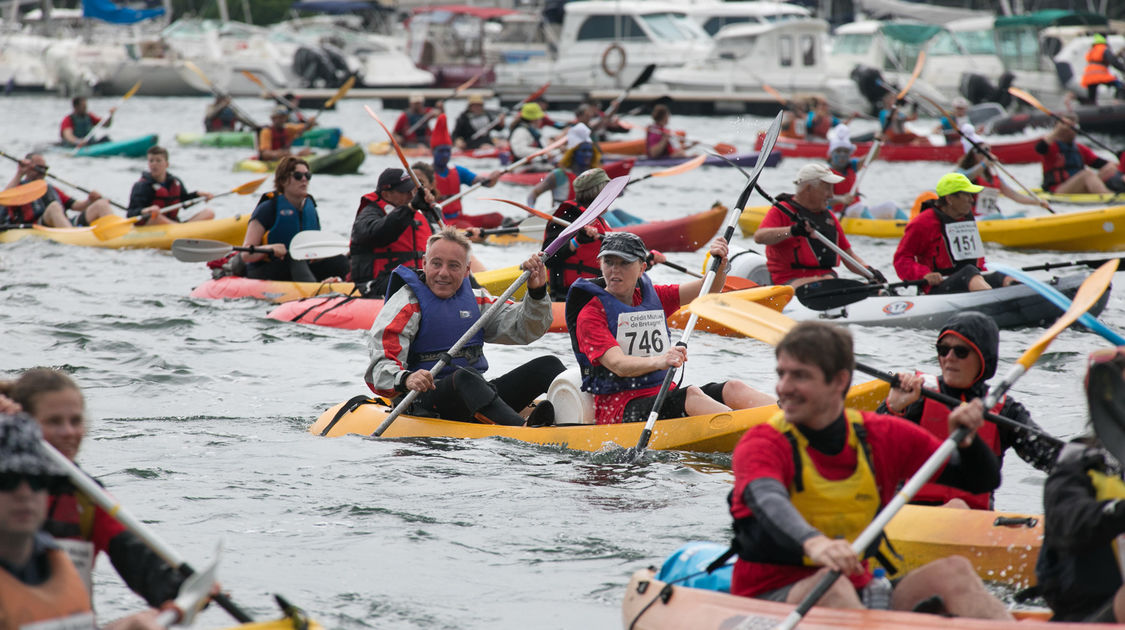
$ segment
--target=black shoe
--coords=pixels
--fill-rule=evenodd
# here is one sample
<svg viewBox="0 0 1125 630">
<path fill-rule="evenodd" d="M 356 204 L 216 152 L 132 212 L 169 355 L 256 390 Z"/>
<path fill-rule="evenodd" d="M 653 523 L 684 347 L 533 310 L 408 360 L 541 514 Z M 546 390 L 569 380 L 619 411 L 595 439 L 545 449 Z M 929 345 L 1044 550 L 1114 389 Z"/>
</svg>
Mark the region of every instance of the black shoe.
<svg viewBox="0 0 1125 630">
<path fill-rule="evenodd" d="M 917 603 L 913 608 L 911 612 L 937 615 L 947 617 L 953 616 L 946 608 L 944 601 L 940 595 L 935 595 Z"/>
<path fill-rule="evenodd" d="M 550 401 L 541 401 L 536 405 L 526 421 L 526 426 L 531 427 L 543 427 L 555 425 L 555 417 L 553 405 Z"/>
</svg>

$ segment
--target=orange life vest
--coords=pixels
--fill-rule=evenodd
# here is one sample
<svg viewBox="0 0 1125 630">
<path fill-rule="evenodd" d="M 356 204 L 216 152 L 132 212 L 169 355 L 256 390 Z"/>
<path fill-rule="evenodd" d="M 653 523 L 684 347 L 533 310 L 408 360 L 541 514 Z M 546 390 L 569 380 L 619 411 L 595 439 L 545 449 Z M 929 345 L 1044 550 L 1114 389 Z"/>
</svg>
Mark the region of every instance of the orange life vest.
<svg viewBox="0 0 1125 630">
<path fill-rule="evenodd" d="M 32 623 L 47 622 L 41 627 L 48 629 L 52 627 L 51 622 L 56 622 L 59 628 L 94 628 L 95 624 L 90 601 L 83 582 L 64 551 L 60 549 L 50 549 L 47 553 L 50 576 L 46 582 L 36 586 L 28 586 L 0 568 L 0 630 L 17 630 Z"/>
<path fill-rule="evenodd" d="M 1094 44 L 1086 54 L 1087 65 L 1080 83 L 1084 87 L 1110 83 L 1114 83 L 1116 79 L 1105 62 L 1105 55 L 1107 51 L 1107 44 Z"/>
</svg>

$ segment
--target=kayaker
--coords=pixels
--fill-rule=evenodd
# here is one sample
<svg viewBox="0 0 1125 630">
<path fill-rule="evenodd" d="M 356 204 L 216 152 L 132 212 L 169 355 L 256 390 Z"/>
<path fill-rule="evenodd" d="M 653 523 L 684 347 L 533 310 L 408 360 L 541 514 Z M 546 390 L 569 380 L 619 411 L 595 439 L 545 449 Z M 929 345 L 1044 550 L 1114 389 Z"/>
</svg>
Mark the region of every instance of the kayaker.
<svg viewBox="0 0 1125 630">
<path fill-rule="evenodd" d="M 586 226 L 572 239 L 544 261 L 548 272 L 548 289 L 553 301 L 564 302 L 571 285 L 580 278 L 597 278 L 602 274 L 598 257 L 602 238 L 609 230 L 609 226 L 600 215 L 596 220 Z M 610 179 L 603 169 L 594 168 L 584 172 L 573 180 L 574 200 L 561 202 L 552 215 L 567 222 L 574 222 L 598 195 Z M 543 248 L 558 237 L 565 226 L 549 221 L 544 231 Z"/>
<path fill-rule="evenodd" d="M 973 211 L 974 215 L 987 217 L 1001 215 L 1001 211 L 997 203 L 998 197 L 1002 195 L 1018 203 L 1026 205 L 1037 205 L 1046 209 L 1050 204 L 1045 200 L 1022 194 L 1012 188 L 994 172 L 990 162 L 984 154 L 973 145 L 974 142 L 985 151 L 991 150 L 989 144 L 980 137 L 970 123 L 966 123 L 961 126 L 962 139 L 961 144 L 965 152 L 958 164 L 958 171 L 975 183 L 985 188 L 976 197 Z"/>
<path fill-rule="evenodd" d="M 945 405 L 921 396 L 921 387 L 935 389 L 962 402 L 985 397 L 989 388 L 986 381 L 995 375 L 999 346 L 999 331 L 993 319 L 976 311 L 963 311 L 950 318 L 938 334 L 936 346 L 941 373 L 937 377 L 919 372 L 898 374 L 900 385 L 891 389 L 877 412 L 901 417 L 921 426 L 940 438 L 948 437 L 947 421 L 950 411 Z M 1059 450 L 1046 442 L 1010 426 L 986 422 L 976 434 L 990 447 L 1002 464 L 1005 451 L 1012 447 L 1019 457 L 1038 470 L 1050 472 Z M 928 483 L 914 497 L 911 503 L 988 510 L 993 509 L 994 496 L 991 492 L 972 494 L 947 485 Z M 1006 417 L 1037 431 L 1042 431 L 1022 404 L 1005 395 L 990 412 Z"/>
<path fill-rule="evenodd" d="M 508 137 L 511 160 L 516 161 L 525 157 L 537 151 L 543 147 L 541 133 L 545 112 L 537 103 L 525 103 L 521 108 L 519 117 L 513 121 Z M 535 171 L 548 170 L 550 166 L 544 156 L 531 161 L 522 171 Z"/>
<path fill-rule="evenodd" d="M 916 106 L 912 106 L 910 113 L 906 112 L 905 101 L 899 102 L 896 108 L 896 94 L 888 91 L 884 96 L 882 106 L 879 113 L 880 128 L 884 130 L 884 134 L 888 143 L 895 144 L 921 146 L 930 146 L 930 142 L 925 138 L 906 129 L 905 123 L 917 119 Z M 894 119 L 888 123 L 892 110 L 894 114 Z"/>
<path fill-rule="evenodd" d="M 826 99 L 815 95 L 811 100 L 812 106 L 806 117 L 806 134 L 807 140 L 815 142 L 823 142 L 828 140 L 829 131 L 844 122 L 833 115 Z"/>
<path fill-rule="evenodd" d="M 96 628 L 91 599 L 66 552 L 59 548 L 57 541 L 41 529 L 47 509 L 47 494 L 50 487 L 67 482 L 62 470 L 44 454 L 40 447 L 41 435 L 35 423 L 25 415 L 0 412 L 0 616 L 5 628 Z M 164 627 L 157 623 L 158 610 L 148 609 L 100 626 L 102 630 L 157 630 Z"/>
<path fill-rule="evenodd" d="M 1083 193 L 1106 194 L 1111 192 L 1103 181 L 1111 178 L 1116 170 L 1116 165 L 1099 156 L 1086 146 L 1076 140 L 1078 119 L 1076 115 L 1067 113 L 1059 115 L 1062 120 L 1058 121 L 1050 133 L 1036 143 L 1034 148 L 1042 160 L 1043 178 L 1042 188 L 1047 191 L 1063 194 L 1079 194 Z"/>
<path fill-rule="evenodd" d="M 18 206 L 6 206 L 0 214 L 0 224 L 36 224 L 59 228 L 67 228 L 77 226 L 87 226 L 100 217 L 112 214 L 113 210 L 109 202 L 95 190 L 90 191 L 84 201 L 71 198 L 53 185 L 48 184 L 46 193 L 37 200 Z M 33 152 L 28 154 L 19 163 L 17 170 L 5 188 L 8 189 L 37 180 L 45 178 L 49 168 L 43 155 Z M 67 209 L 78 213 L 72 221 L 66 214 Z"/>
<path fill-rule="evenodd" d="M 434 184 L 435 176 L 433 164 L 425 161 L 417 161 L 411 164 L 411 169 L 420 182 L 422 187 L 428 194 L 426 198 L 431 205 L 435 204 L 439 194 Z M 487 240 L 481 228 L 475 227 L 463 228 L 463 233 L 472 243 L 483 243 Z M 471 271 L 475 273 L 487 270 L 486 266 L 473 254 L 471 258 Z M 434 232 L 440 231 L 443 224 L 430 224 Z M 480 285 L 473 284 L 475 289 Z M 441 215 L 435 212 L 435 216 Z"/>
<path fill-rule="evenodd" d="M 1044 536 L 1036 567 L 1037 589 L 1054 613 L 1052 621 L 1103 623 L 1125 623 L 1125 598 L 1119 552 L 1125 531 L 1125 483 L 1121 478 L 1120 453 L 1109 453 L 1097 435 L 1078 437 L 1064 446 L 1044 488 Z M 1118 426 L 1125 426 L 1125 383 L 1122 372 L 1125 367 L 1125 347 L 1095 351 L 1090 356 L 1085 384 L 1090 416 L 1100 415 Z"/>
<path fill-rule="evenodd" d="M 424 147 L 429 145 L 430 137 L 430 129 L 428 121 L 434 117 L 437 112 L 434 108 L 426 107 L 424 95 L 417 92 L 411 92 L 408 97 L 408 108 L 399 115 L 393 128 L 393 133 L 397 142 L 404 147 Z"/>
<path fill-rule="evenodd" d="M 984 188 L 974 184 L 961 173 L 948 173 L 939 180 L 936 187 L 937 198 L 925 201 L 922 205 L 922 211 L 908 222 L 894 255 L 894 268 L 902 281 L 925 280 L 924 293 L 943 294 L 985 290 L 1013 284 L 1012 278 L 999 273 L 986 274 L 983 244 L 973 214 L 974 196 Z"/>
<path fill-rule="evenodd" d="M 91 589 L 94 566 L 98 555 L 105 553 L 124 583 L 151 606 L 156 607 L 175 599 L 185 577 L 165 562 L 140 539 L 109 514 L 68 483 L 51 488 L 43 530 L 57 539 L 58 546 L 68 554 L 87 591 Z M 84 398 L 76 383 L 64 373 L 49 368 L 34 368 L 24 372 L 14 381 L 0 383 L 0 398 L 6 397 L 37 421 L 46 441 L 73 462 L 76 458 L 87 430 L 87 424 Z"/>
<path fill-rule="evenodd" d="M 72 112 L 63 118 L 60 125 L 60 137 L 62 146 L 75 147 L 82 143 L 83 139 L 103 120 L 87 110 L 87 99 L 82 96 L 77 96 L 72 99 Z M 112 125 L 113 117 L 117 107 L 110 107 L 108 115 L 102 128 L 108 128 Z M 108 136 L 100 138 L 90 138 L 84 143 L 88 145 L 109 141 Z"/>
<path fill-rule="evenodd" d="M 1125 83 L 1112 72 L 1111 68 L 1115 68 L 1119 71 L 1125 73 L 1125 62 L 1112 51 L 1104 34 L 1098 33 L 1093 36 L 1092 44 L 1085 57 L 1087 63 L 1080 84 L 1087 89 L 1086 104 L 1097 105 L 1097 91 L 1099 86 L 1105 85 L 1115 88 L 1119 99 L 1125 97 Z"/>
<path fill-rule="evenodd" d="M 272 255 L 243 252 L 240 257 L 247 263 L 246 272 L 248 278 L 310 282 L 341 278 L 348 273 L 347 257 L 339 256 L 309 262 L 293 260 L 288 254 L 288 247 L 293 237 L 300 231 L 321 229 L 315 200 L 308 192 L 312 174 L 306 161 L 296 156 L 284 156 L 275 170 L 275 190 L 263 195 L 251 216 L 243 246 L 270 246 L 273 250 Z"/>
<path fill-rule="evenodd" d="M 454 146 L 460 150 L 472 150 L 493 146 L 491 135 L 487 133 L 475 138 L 474 137 L 480 130 L 490 125 L 494 119 L 500 118 L 495 126 L 500 128 L 504 124 L 503 113 L 486 110 L 482 94 L 469 94 L 467 101 L 467 107 L 457 118 L 452 134 Z"/>
<path fill-rule="evenodd" d="M 688 359 L 686 346 L 672 346 L 666 319 L 682 306 L 698 296 L 702 287 L 702 279 L 683 284 L 654 285 L 646 273 L 649 252 L 640 236 L 627 232 L 615 232 L 603 235 L 598 255 L 601 279 L 579 279 L 571 286 L 566 303 L 566 320 L 573 350 L 582 372 L 582 390 L 594 394 L 594 414 L 597 425 L 646 421 L 668 369 L 679 369 Z M 698 386 L 676 387 L 668 393 L 658 414 L 661 419 L 708 414 L 772 404 L 774 399 L 737 379 Z M 710 253 L 722 261 L 711 290 L 718 293 L 724 283 L 728 252 L 727 242 L 721 236 L 711 243 Z"/>
<path fill-rule="evenodd" d="M 482 375 L 489 366 L 483 352 L 483 342 L 525 345 L 541 337 L 551 325 L 552 312 L 546 293 L 546 270 L 537 254 L 520 265 L 531 273 L 527 283 L 527 295 L 521 302 L 507 302 L 436 376 L 429 370 L 497 299 L 483 289 L 472 289 L 469 278 L 470 242 L 457 230 L 448 226 L 428 239 L 423 270 L 400 265 L 394 270 L 384 305 L 373 324 L 368 342 L 370 358 L 364 380 L 375 394 L 399 398 L 411 390 L 420 392 L 408 413 L 460 421 L 517 426 L 526 424 L 519 412 L 545 392 L 554 378 L 566 368 L 555 355 L 540 356 L 495 379 L 487 380 Z M 553 422 L 553 410 L 543 402 L 526 422 L 530 425 Z"/>
<path fill-rule="evenodd" d="M 599 168 L 601 164 L 601 153 L 594 145 L 589 127 L 582 123 L 578 123 L 568 129 L 566 137 L 567 141 L 565 152 L 558 162 L 558 167 L 548 173 L 529 193 L 526 201 L 527 205 L 534 207 L 539 196 L 548 191 L 552 193 L 552 208 L 563 202 L 575 200 L 574 182 L 579 175 L 590 169 Z"/>
<path fill-rule="evenodd" d="M 818 601 L 820 607 L 863 609 L 860 593 L 871 579 L 872 569 L 867 557 L 857 557 L 850 544 L 939 446 L 940 440 L 922 428 L 898 418 L 845 408 L 844 401 L 854 373 L 853 341 L 846 329 L 812 320 L 795 325 L 776 346 L 778 414 L 745 432 L 732 454 L 734 487 L 728 499 L 734 523 L 733 549 L 738 555 L 732 574 L 731 594 L 794 604 L 804 599 L 831 569 L 844 573 Z M 953 555 L 927 564 L 902 576 L 893 589 L 892 610 L 923 610 L 966 617 L 1012 619 L 1004 604 L 990 594 L 966 558 Z M 999 462 L 984 442 L 974 435 L 962 444 L 937 475 L 936 480 L 974 492 L 988 492 L 1000 484 Z M 948 415 L 949 427 L 981 428 L 981 403 L 973 400 Z M 885 537 L 869 553 L 894 574 Z"/>
<path fill-rule="evenodd" d="M 421 269 L 428 238 L 443 226 L 438 212 L 431 204 L 434 198 L 426 191 L 418 191 L 408 173 L 399 168 L 387 168 L 379 175 L 376 190 L 363 196 L 352 227 L 349 256 L 352 280 L 365 297 L 381 298 L 385 295 L 391 274 L 398 265 Z"/>
<path fill-rule="evenodd" d="M 541 95 L 532 101 L 539 106 L 544 115 L 542 122 L 542 126 L 558 130 L 564 129 L 568 124 L 560 121 L 554 121 L 548 113 L 550 106 L 549 101 L 545 96 Z"/>
<path fill-rule="evenodd" d="M 245 119 L 231 106 L 232 100 L 229 95 L 219 94 L 205 112 L 204 123 L 205 132 L 235 131 L 237 126 L 252 130 L 256 127 L 252 122 Z"/>
<path fill-rule="evenodd" d="M 673 140 L 677 134 L 668 128 L 670 117 L 670 112 L 667 106 L 663 104 L 658 104 L 653 108 L 652 115 L 653 122 L 646 129 L 645 149 L 647 157 L 653 159 L 675 157 L 681 157 L 686 155 L 683 149 L 675 146 Z"/>
<path fill-rule="evenodd" d="M 449 162 L 452 154 L 452 141 L 447 126 L 446 117 L 444 113 L 438 116 L 431 134 L 430 141 L 433 158 L 434 184 L 439 194 L 438 199 L 445 223 L 458 227 L 496 228 L 500 226 L 504 218 L 502 214 L 496 212 L 472 215 L 464 213 L 460 199 L 445 204 L 444 201 L 460 192 L 462 186 L 469 186 L 480 183 L 487 187 L 493 187 L 501 176 L 500 171 L 495 170 L 486 175 L 478 175 L 463 166 L 451 166 Z"/>
<path fill-rule="evenodd" d="M 941 133 L 945 140 L 945 145 L 950 145 L 956 143 L 961 137 L 957 130 L 962 129 L 965 124 L 969 124 L 971 129 L 972 125 L 966 122 L 970 105 L 968 100 L 961 96 L 954 98 L 952 102 L 953 112 L 952 120 L 947 116 L 942 116 L 939 121 L 939 124 L 933 129 L 933 133 Z"/>
<path fill-rule="evenodd" d="M 767 266 L 774 284 L 788 284 L 794 287 L 837 276 L 834 269 L 841 261 L 837 254 L 810 236 L 815 229 L 834 242 L 845 252 L 865 266 L 857 269 L 845 260 L 845 265 L 854 272 L 862 274 L 864 268 L 881 278 L 882 274 L 864 262 L 853 250 L 837 218 L 829 209 L 828 204 L 833 195 L 833 186 L 845 180 L 821 163 L 812 163 L 801 168 L 795 180 L 796 194 L 783 193 L 777 196 L 777 202 L 801 218 L 801 222 L 795 223 L 779 208 L 771 206 L 754 235 L 755 242 L 766 246 Z"/>
<path fill-rule="evenodd" d="M 285 106 L 279 105 L 272 110 L 270 118 L 272 124 L 260 130 L 258 143 L 259 159 L 267 162 L 280 160 L 285 157 L 294 154 L 291 149 L 293 142 L 316 124 L 315 116 L 303 123 L 289 123 L 289 111 Z M 298 157 L 312 154 L 312 148 L 305 147 L 295 153 Z"/>
<path fill-rule="evenodd" d="M 181 222 L 178 209 L 162 214 L 163 208 L 185 201 L 201 197 L 210 202 L 214 195 L 204 191 L 189 192 L 181 180 L 167 170 L 169 165 L 169 153 L 164 147 L 154 146 L 148 149 L 146 153 L 148 169 L 132 187 L 127 216 L 143 216 L 137 225 L 155 224 L 167 224 Z M 188 221 L 214 220 L 214 211 L 208 207 L 187 218 Z"/>
<path fill-rule="evenodd" d="M 806 138 L 806 131 L 805 127 L 807 116 L 809 109 L 808 103 L 802 99 L 791 99 L 783 103 L 783 116 L 780 134 L 781 137 L 802 140 Z"/>
<path fill-rule="evenodd" d="M 857 148 L 850 140 L 850 130 L 844 123 L 830 129 L 828 136 L 828 164 L 833 173 L 844 179 L 833 185 L 833 194 L 829 202 L 834 213 L 838 216 L 874 219 L 904 219 L 908 218 L 893 201 L 887 201 L 869 207 L 857 191 L 851 192 L 858 174 L 859 161 L 852 157 Z M 875 143 L 870 150 L 878 152 L 879 146 Z"/>
</svg>

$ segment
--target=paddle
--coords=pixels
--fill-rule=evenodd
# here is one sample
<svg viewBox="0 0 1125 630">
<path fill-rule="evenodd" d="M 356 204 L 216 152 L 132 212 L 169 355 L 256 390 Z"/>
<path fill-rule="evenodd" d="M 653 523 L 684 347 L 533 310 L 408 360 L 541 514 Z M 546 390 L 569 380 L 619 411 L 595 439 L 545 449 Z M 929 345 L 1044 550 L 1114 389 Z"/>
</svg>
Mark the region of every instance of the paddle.
<svg viewBox="0 0 1125 630">
<path fill-rule="evenodd" d="M 265 254 L 269 255 L 273 253 L 272 247 L 264 246 L 233 246 L 225 242 L 205 239 L 181 239 L 173 240 L 171 250 L 174 257 L 183 262 L 207 262 L 219 259 L 234 251 L 246 252 L 254 254 Z"/>
<path fill-rule="evenodd" d="M 94 220 L 90 225 L 96 238 L 100 240 L 109 240 L 120 237 L 129 232 L 136 223 L 143 219 L 143 215 L 128 217 L 121 217 L 117 215 L 106 215 Z M 211 200 L 231 194 L 247 195 L 254 193 L 267 178 L 260 178 L 238 186 L 231 190 L 213 196 Z M 205 197 L 198 197 L 177 203 L 161 209 L 160 214 L 163 215 L 179 209 L 188 207 L 205 201 Z"/>
<path fill-rule="evenodd" d="M 625 454 L 632 463 L 638 461 L 643 455 L 651 436 L 656 421 L 675 375 L 676 370 L 667 368 L 664 379 L 656 396 L 648 418 L 635 447 Z M 727 216 L 723 236 L 728 243 L 732 240 L 736 225 L 765 165 L 766 160 L 757 160 L 749 182 L 742 191 L 736 203 Z M 779 111 L 770 126 L 762 146 L 762 151 L 767 155 L 773 149 L 780 132 L 782 115 Z M 722 260 L 717 256 L 712 259 L 711 264 L 701 284 L 700 295 L 705 295 L 711 292 L 712 286 Z M 685 325 L 677 345 L 685 348 L 699 317 L 693 312 Z"/>
<path fill-rule="evenodd" d="M 411 167 L 409 161 L 406 156 L 391 130 L 387 127 L 369 106 L 365 105 L 364 109 L 383 129 L 387 135 L 404 169 L 410 176 L 416 187 L 422 189 L 421 181 Z"/>
<path fill-rule="evenodd" d="M 215 556 L 211 563 L 201 571 L 190 576 L 182 583 L 178 595 L 172 604 L 172 608 L 167 608 L 158 614 L 156 621 L 158 625 L 167 628 L 174 624 L 182 626 L 190 626 L 198 612 L 204 607 L 217 580 L 217 569 L 222 553 L 222 542 L 217 547 Z"/>
<path fill-rule="evenodd" d="M 178 553 L 130 513 L 91 478 L 65 456 L 44 440 L 40 440 L 43 451 L 59 466 L 63 468 L 70 481 L 80 492 L 113 517 L 123 526 L 143 541 L 147 546 L 170 566 L 179 571 L 182 575 L 190 577 L 196 572 Z M 227 595 L 220 593 L 212 598 L 237 621 L 245 624 L 254 620 L 231 601 Z"/>
<path fill-rule="evenodd" d="M 700 155 L 670 168 L 646 174 L 630 181 L 630 185 L 655 177 L 664 177 L 676 175 L 691 171 L 700 166 L 706 161 L 708 155 Z"/>
<path fill-rule="evenodd" d="M 874 158 L 884 141 L 888 130 L 894 121 L 899 104 L 909 92 L 925 65 L 926 55 L 922 50 L 917 58 L 915 67 L 910 78 L 904 87 L 897 93 L 895 101 L 882 128 L 881 136 L 876 138 L 858 171 L 856 178 L 848 194 L 855 195 L 863 178 L 867 171 L 867 167 Z"/>
<path fill-rule="evenodd" d="M 322 109 L 332 109 L 347 93 L 356 84 L 356 76 L 352 75 L 340 86 L 334 95 L 324 102 Z"/>
<path fill-rule="evenodd" d="M 47 171 L 45 176 L 71 188 L 78 190 L 88 195 L 93 192 L 89 189 L 85 188 L 69 182 Z M 0 156 L 8 159 L 17 163 L 21 163 L 21 160 L 5 152 L 0 151 Z M 106 199 L 110 204 L 122 210 L 127 210 L 127 206 L 125 206 L 112 200 Z"/>
<path fill-rule="evenodd" d="M 1071 306 L 1019 359 L 1017 363 L 996 388 L 991 388 L 983 402 L 984 409 L 991 409 L 1010 387 L 1042 354 L 1050 343 L 1082 314 L 1096 303 L 1111 281 L 1116 264 L 1107 264 L 1094 273 L 1082 283 Z M 882 532 L 885 526 L 922 486 L 933 477 L 953 453 L 954 448 L 969 435 L 968 427 L 960 427 L 943 442 L 887 505 L 852 543 L 851 548 L 857 555 L 863 553 Z M 841 572 L 834 570 L 828 573 L 785 620 L 776 628 L 792 630 L 840 576 Z"/>
<path fill-rule="evenodd" d="M 199 77 L 213 94 L 217 96 L 229 96 L 217 88 L 214 84 L 200 68 L 190 60 L 183 60 L 183 65 Z M 239 107 L 231 100 L 229 106 L 235 111 L 236 115 L 244 121 L 252 124 L 255 129 L 260 129 L 261 127 Z M 257 142 L 255 138 L 255 147 Z"/>
<path fill-rule="evenodd" d="M 1027 92 L 1021 89 L 1013 87 L 1009 87 L 1008 91 L 1012 95 L 1029 104 L 1068 127 L 1077 133 L 1082 135 L 1098 147 L 1109 152 L 1116 157 L 1118 153 L 1079 127 L 1047 108 L 1037 99 Z"/>
<path fill-rule="evenodd" d="M 271 89 L 255 74 L 248 70 L 241 70 L 240 73 L 246 78 L 257 85 L 263 90 L 264 94 L 279 104 L 283 105 L 293 111 L 299 121 L 303 123 L 306 119 L 303 113 L 296 104 L 283 96 L 279 95 Z"/>
<path fill-rule="evenodd" d="M 75 146 L 71 154 L 72 156 L 77 155 L 78 151 L 92 139 L 97 131 L 106 126 L 113 116 L 113 112 L 99 121 Z M 141 85 L 142 81 L 137 81 L 123 96 L 117 107 L 120 107 L 138 91 Z"/>
<path fill-rule="evenodd" d="M 920 286 L 927 284 L 924 280 L 919 280 L 882 284 L 873 284 L 845 278 L 831 278 L 802 285 L 796 289 L 795 295 L 800 302 L 809 309 L 822 311 L 846 306 L 858 302 L 875 295 L 881 290 L 885 289 L 889 290 L 903 287 Z"/>
<path fill-rule="evenodd" d="M 1111 260 L 1117 260 L 1125 264 L 1125 258 L 1104 258 L 1100 259 L 1089 259 L 1064 262 L 1050 262 L 1039 265 L 1027 266 L 1021 268 L 1022 271 L 1032 271 L 1043 270 L 1048 271 L 1052 269 L 1074 266 L 1084 266 L 1092 268 L 1096 268 Z"/>
<path fill-rule="evenodd" d="M 1009 171 L 1004 166 L 992 152 L 986 149 L 970 136 L 963 133 L 957 124 L 955 116 L 946 110 L 939 103 L 922 93 L 921 97 L 930 103 L 939 110 L 944 117 L 948 120 L 959 137 L 967 141 L 991 163 L 993 164 L 1013 181 L 1021 188 L 1033 199 L 1037 198 L 1036 193 L 1025 185 Z M 1056 213 L 1054 209 L 1049 204 L 1045 207 L 1052 215 Z"/>
<path fill-rule="evenodd" d="M 993 265 L 994 270 L 998 271 L 1017 280 L 1021 283 L 1031 288 L 1060 309 L 1068 309 L 1072 301 L 1050 285 L 1042 282 L 1026 273 L 1025 270 L 1020 270 L 1002 265 Z M 1111 341 L 1116 345 L 1125 345 L 1125 338 L 1108 328 L 1093 315 L 1089 313 L 1083 313 L 1078 319 L 1079 324 Z M 1120 259 L 1108 259 L 1101 262 L 1099 266 L 1112 265 L 1116 269 L 1120 263 Z"/>
<path fill-rule="evenodd" d="M 526 103 L 536 100 L 542 96 L 550 86 L 550 80 L 541 86 L 534 92 L 505 111 L 504 114 L 493 119 L 486 125 L 477 131 L 471 136 L 471 140 L 475 140 L 487 134 L 500 123 L 503 116 L 511 115 L 522 107 Z"/>
<path fill-rule="evenodd" d="M 33 202 L 47 193 L 47 185 L 44 180 L 39 179 L 9 188 L 0 192 L 0 206 L 18 206 Z"/>
<path fill-rule="evenodd" d="M 630 85 L 625 88 L 610 104 L 605 111 L 603 118 L 607 122 L 615 114 L 630 92 L 647 82 L 652 76 L 656 68 L 656 64 L 647 64 Z"/>
<path fill-rule="evenodd" d="M 483 75 L 485 71 L 483 70 L 472 77 L 455 88 L 450 95 L 445 100 L 455 98 L 460 95 L 463 91 L 473 86 Z M 437 108 L 433 108 L 409 128 L 408 128 L 405 135 L 412 134 L 429 121 L 436 117 L 440 113 Z"/>
<path fill-rule="evenodd" d="M 570 239 L 572 235 L 603 213 L 620 194 L 628 180 L 628 176 L 620 176 L 610 181 L 582 215 L 562 232 L 539 255 L 541 259 L 551 255 Z M 464 344 L 483 328 L 504 303 L 528 280 L 531 272 L 526 270 L 497 298 L 479 318 L 428 371 L 435 375 L 439 374 L 447 363 L 446 358 L 456 356 Z M 411 389 L 371 435 L 377 437 L 381 436 L 394 420 L 406 410 L 420 392 Z"/>
<path fill-rule="evenodd" d="M 499 170 L 500 175 L 508 173 L 538 157 L 549 153 L 561 147 L 566 141 L 565 136 L 556 139 L 546 146 L 516 161 L 511 163 Z M 486 185 L 486 181 L 481 181 L 466 188 L 434 205 L 439 211 L 445 206 L 450 204 L 475 191 Z"/>
<path fill-rule="evenodd" d="M 311 230 L 305 230 L 298 233 L 292 238 L 288 247 L 289 256 L 295 260 L 311 260 L 328 258 L 340 255 L 347 256 L 349 253 L 350 245 L 348 241 L 327 232 Z"/>
</svg>

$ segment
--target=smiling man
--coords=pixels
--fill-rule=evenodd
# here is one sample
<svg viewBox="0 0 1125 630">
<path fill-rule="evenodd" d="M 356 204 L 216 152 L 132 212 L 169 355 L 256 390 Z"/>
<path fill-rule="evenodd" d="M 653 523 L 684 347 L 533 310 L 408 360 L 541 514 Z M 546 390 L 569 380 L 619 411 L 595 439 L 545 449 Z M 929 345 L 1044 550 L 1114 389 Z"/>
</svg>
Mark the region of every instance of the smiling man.
<svg viewBox="0 0 1125 630">
<path fill-rule="evenodd" d="M 527 344 L 544 335 L 552 321 L 551 303 L 546 294 L 546 270 L 538 254 L 521 264 L 530 273 L 527 283 L 527 296 L 520 302 L 508 302 L 450 359 L 447 352 L 480 318 L 496 299 L 484 289 L 472 289 L 469 279 L 470 243 L 458 230 L 447 227 L 429 238 L 422 271 L 399 264 L 390 280 L 386 300 L 372 326 L 369 341 L 370 360 L 364 379 L 375 394 L 397 398 L 412 390 L 419 392 L 408 413 L 461 421 L 516 426 L 526 424 L 519 412 L 545 392 L 554 378 L 565 369 L 557 356 L 540 356 L 489 382 L 481 375 L 489 368 L 483 350 L 484 342 L 518 345 Z M 554 419 L 549 404 L 543 402 L 527 420 L 528 425 L 549 424 Z M 431 370 L 442 357 L 447 365 L 435 375 Z"/>
<path fill-rule="evenodd" d="M 902 484 L 918 470 L 941 443 L 935 436 L 902 419 L 844 408 L 854 369 L 852 336 L 845 330 L 827 323 L 805 322 L 796 325 L 776 347 L 779 413 L 764 424 L 753 427 L 742 437 L 733 454 L 734 488 L 729 499 L 738 556 L 733 572 L 731 594 L 790 603 L 802 601 L 831 569 L 843 573 L 820 600 L 820 605 L 838 608 L 863 608 L 860 593 L 873 577 L 866 557 L 857 557 L 850 546 Z M 891 598 L 892 610 L 920 609 L 966 617 L 1011 619 L 1004 604 L 989 594 L 967 559 L 954 555 L 919 567 L 898 580 Z M 959 456 L 946 463 L 935 479 L 972 492 L 988 492 L 1000 483 L 998 459 L 975 434 L 959 446 Z M 979 400 L 949 413 L 948 426 L 979 429 L 983 421 Z M 868 552 L 887 565 L 881 539 Z"/>
</svg>

